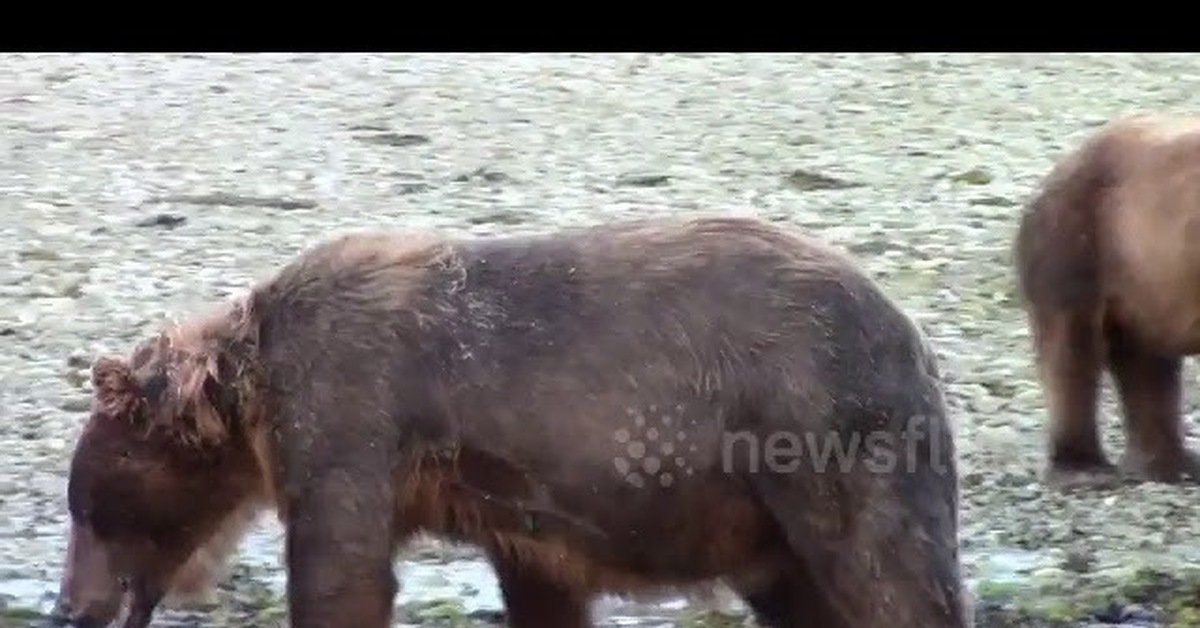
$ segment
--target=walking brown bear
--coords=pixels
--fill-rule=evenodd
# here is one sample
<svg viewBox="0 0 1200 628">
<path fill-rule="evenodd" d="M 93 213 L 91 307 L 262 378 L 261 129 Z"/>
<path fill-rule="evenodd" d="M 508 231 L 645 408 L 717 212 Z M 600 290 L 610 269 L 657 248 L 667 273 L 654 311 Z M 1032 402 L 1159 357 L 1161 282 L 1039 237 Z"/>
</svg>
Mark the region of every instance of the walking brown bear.
<svg viewBox="0 0 1200 628">
<path fill-rule="evenodd" d="M 1049 411 L 1049 447 L 1046 481 L 1057 487 L 1100 487 L 1125 479 L 1176 482 L 1200 479 L 1200 459 L 1186 447 L 1181 408 L 1182 357 L 1200 351 L 1200 120 L 1140 115 L 1113 120 L 1056 163 L 1021 218 L 1013 250 L 1020 292 L 1031 326 L 1037 364 Z M 1119 465 L 1110 464 L 1104 453 L 1096 422 L 1100 376 L 1106 368 L 1112 377 L 1122 408 L 1127 447 Z"/>
<path fill-rule="evenodd" d="M 654 594 L 723 580 L 744 598 L 765 627 L 963 628 L 969 624 L 957 544 L 958 492 L 954 446 L 934 356 L 916 326 L 846 256 L 814 241 L 747 218 L 643 219 L 542 235 L 459 240 L 383 234 L 343 236 L 308 251 L 236 303 L 147 340 L 126 359 L 102 358 L 93 365 L 94 410 L 74 453 L 69 482 L 72 541 L 59 604 L 63 622 L 106 626 L 126 603 L 125 628 L 143 628 L 164 595 L 196 582 L 231 548 L 253 511 L 273 507 L 286 527 L 287 592 L 291 626 L 382 628 L 393 618 L 393 556 L 418 531 L 481 546 L 498 576 L 509 625 L 520 628 L 589 626 L 589 601 L 599 593 Z M 850 449 L 839 465 L 823 468 L 786 454 L 802 437 Z"/>
</svg>

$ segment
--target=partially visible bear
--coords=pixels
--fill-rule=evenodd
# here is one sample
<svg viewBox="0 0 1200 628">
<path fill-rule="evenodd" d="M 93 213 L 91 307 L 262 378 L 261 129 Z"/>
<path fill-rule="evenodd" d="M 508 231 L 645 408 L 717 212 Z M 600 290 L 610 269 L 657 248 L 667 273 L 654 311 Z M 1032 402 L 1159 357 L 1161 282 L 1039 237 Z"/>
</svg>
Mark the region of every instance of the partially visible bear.
<svg viewBox="0 0 1200 628">
<path fill-rule="evenodd" d="M 68 484 L 73 544 L 62 585 L 61 616 L 77 625 L 106 626 L 126 603 L 125 628 L 144 628 L 164 595 L 194 584 L 231 549 L 253 512 L 274 508 L 285 526 L 290 625 L 300 628 L 384 628 L 393 617 L 394 554 L 420 531 L 482 547 L 498 576 L 510 627 L 561 628 L 590 626 L 589 601 L 600 592 L 650 595 L 723 581 L 744 598 L 764 627 L 963 628 L 970 625 L 957 545 L 959 499 L 954 448 L 935 357 L 914 323 L 847 257 L 817 242 L 747 218 L 645 219 L 535 236 L 459 240 L 376 233 L 340 237 L 306 252 L 243 299 L 145 342 L 127 359 L 102 358 L 93 365 L 94 410 L 74 453 Z M 807 447 L 849 449 L 844 460 L 809 460 Z"/>
<path fill-rule="evenodd" d="M 1063 158 L 1051 170 L 1021 218 L 1013 247 L 1020 293 L 1031 327 L 1036 359 L 1050 417 L 1047 483 L 1057 487 L 1100 487 L 1124 479 L 1176 482 L 1200 480 L 1200 459 L 1186 447 L 1181 408 L 1182 357 L 1200 352 L 1200 119 L 1139 115 L 1112 120 Z M 1105 369 L 1112 377 L 1124 417 L 1126 449 L 1119 466 L 1112 465 L 1104 454 L 1097 426 L 1098 385 Z"/>
</svg>

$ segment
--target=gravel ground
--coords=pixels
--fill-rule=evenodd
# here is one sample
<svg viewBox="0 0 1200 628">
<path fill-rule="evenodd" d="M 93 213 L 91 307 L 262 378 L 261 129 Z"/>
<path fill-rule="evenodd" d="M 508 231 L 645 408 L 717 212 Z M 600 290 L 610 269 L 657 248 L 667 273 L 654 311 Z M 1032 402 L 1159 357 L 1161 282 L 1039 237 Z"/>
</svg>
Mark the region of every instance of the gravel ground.
<svg viewBox="0 0 1200 628">
<path fill-rule="evenodd" d="M 1008 249 L 1020 203 L 1056 157 L 1105 119 L 1137 110 L 1184 111 L 1200 91 L 1200 57 L 1164 54 L 1099 56 L 851 55 L 608 55 L 334 56 L 261 54 L 250 56 L 4 56 L 0 87 L 0 289 L 0 605 L 11 619 L 47 607 L 65 544 L 65 469 L 87 402 L 86 364 L 100 351 L 121 351 L 171 316 L 183 316 L 269 273 L 301 249 L 337 231 L 376 226 L 431 226 L 475 234 L 532 230 L 668 212 L 726 211 L 803 226 L 850 248 L 924 326 L 941 352 L 958 423 L 964 493 L 962 541 L 968 573 L 982 596 L 1080 621 L 1079 608 L 1036 603 L 1111 581 L 1145 583 L 1148 568 L 1172 572 L 1200 560 L 1195 489 L 1148 485 L 1066 497 L 1046 492 L 1037 481 L 1043 450 L 1043 403 L 1031 369 L 1027 332 L 1014 300 Z M 410 562 L 402 600 L 412 618 L 486 617 L 499 607 L 489 572 L 460 549 L 429 547 Z M 269 520 L 247 543 L 230 598 L 214 615 L 231 625 L 278 616 L 278 600 L 256 605 L 279 586 L 279 528 Z M 633 615 L 652 626 L 679 612 L 675 607 L 637 608 L 611 604 L 597 608 L 610 621 Z M 1088 621 L 1154 626 L 1155 610 L 1120 604 Z M 1000 606 L 981 604 L 981 625 L 1044 625 Z M 1105 394 L 1107 436 L 1114 450 L 1121 444 L 1111 395 Z M 160 625 L 191 625 L 187 614 L 164 613 Z M 1189 420 L 1194 420 L 1196 393 L 1188 391 Z"/>
</svg>

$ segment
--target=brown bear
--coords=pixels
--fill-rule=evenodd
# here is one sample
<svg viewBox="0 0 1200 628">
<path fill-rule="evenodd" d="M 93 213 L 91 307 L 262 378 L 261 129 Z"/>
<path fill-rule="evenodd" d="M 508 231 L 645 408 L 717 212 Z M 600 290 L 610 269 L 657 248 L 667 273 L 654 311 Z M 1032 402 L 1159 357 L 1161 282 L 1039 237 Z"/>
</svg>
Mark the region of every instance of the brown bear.
<svg viewBox="0 0 1200 628">
<path fill-rule="evenodd" d="M 237 301 L 141 344 L 128 359 L 102 358 L 93 365 L 94 408 L 73 455 L 68 490 L 73 540 L 61 589 L 60 620 L 80 626 L 107 626 L 125 609 L 125 628 L 143 628 L 164 596 L 196 585 L 232 548 L 253 513 L 272 508 L 286 527 L 287 597 L 291 626 L 383 628 L 391 622 L 397 585 L 392 561 L 407 540 L 421 532 L 481 547 L 498 576 L 508 624 L 517 628 L 576 628 L 590 625 L 590 601 L 599 594 L 651 595 L 723 582 L 744 598 L 762 625 L 861 628 L 966 628 L 970 611 L 960 573 L 956 453 L 935 356 L 920 330 L 847 255 L 815 240 L 752 219 L 704 217 L 635 220 L 535 235 L 463 239 L 367 232 L 333 239 L 309 250 Z M 804 445 L 839 457 L 808 459 Z"/>
<path fill-rule="evenodd" d="M 1138 114 L 1111 121 L 1056 163 L 1024 211 L 1015 237 L 1013 254 L 1022 305 L 1028 316 L 1039 375 L 1049 411 L 1049 448 L 1045 480 L 1055 487 L 1101 487 L 1125 480 L 1175 482 L 1200 479 L 1200 459 L 1186 447 L 1181 408 L 1181 359 L 1200 349 L 1200 120 Z M 1117 466 L 1105 457 L 1097 425 L 1098 385 L 1103 371 L 1110 373 L 1123 410 L 1126 450 Z"/>
</svg>

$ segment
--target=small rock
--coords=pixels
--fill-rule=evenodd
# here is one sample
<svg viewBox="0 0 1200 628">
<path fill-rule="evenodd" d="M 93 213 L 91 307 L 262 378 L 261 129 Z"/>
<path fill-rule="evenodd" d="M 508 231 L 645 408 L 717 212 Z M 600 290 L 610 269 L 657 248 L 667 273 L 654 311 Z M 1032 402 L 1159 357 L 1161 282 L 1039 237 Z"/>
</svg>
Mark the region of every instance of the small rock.
<svg viewBox="0 0 1200 628">
<path fill-rule="evenodd" d="M 353 138 L 365 143 L 398 147 L 405 147 L 419 145 L 429 143 L 430 139 L 424 135 L 414 134 L 405 134 L 390 132 L 365 135 L 358 135 Z"/>
<path fill-rule="evenodd" d="M 91 376 L 88 371 L 80 369 L 73 369 L 65 372 L 64 375 L 64 379 L 73 387 L 82 389 L 86 388 Z"/>
<path fill-rule="evenodd" d="M 796 169 L 784 177 L 785 183 L 790 187 L 799 191 L 813 191 L 847 189 L 863 186 L 861 184 L 801 169 Z"/>
<path fill-rule="evenodd" d="M 1138 604 L 1131 604 L 1122 609 L 1120 617 L 1120 621 L 1137 625 L 1151 626 L 1158 620 L 1156 614 L 1150 610 Z"/>
<path fill-rule="evenodd" d="M 348 127 L 349 131 L 361 132 L 365 131 L 374 132 L 389 132 L 389 127 L 384 124 L 377 124 L 367 123 L 365 124 L 355 124 Z"/>
<path fill-rule="evenodd" d="M 993 181 L 993 176 L 985 169 L 981 167 L 977 167 L 951 176 L 952 181 L 969 185 L 987 185 Z"/>
<path fill-rule="evenodd" d="M 1062 569 L 1077 573 L 1088 573 L 1092 570 L 1096 562 L 1096 557 L 1088 552 L 1077 550 L 1069 550 L 1063 558 L 1061 565 Z"/>
<path fill-rule="evenodd" d="M 395 185 L 393 189 L 399 195 L 404 195 L 415 194 L 429 191 L 433 188 L 429 184 L 417 182 L 413 182 L 411 183 L 400 183 Z"/>
<path fill-rule="evenodd" d="M 62 260 L 62 256 L 58 252 L 48 249 L 39 247 L 22 250 L 18 254 L 19 259 L 23 261 L 58 261 Z"/>
<path fill-rule="evenodd" d="M 623 187 L 659 187 L 667 185 L 670 181 L 670 175 L 652 174 L 639 174 L 628 173 L 620 175 L 616 178 L 615 185 Z"/>
<path fill-rule="evenodd" d="M 505 611 L 497 609 L 476 609 L 466 614 L 466 618 L 475 621 L 484 623 L 490 625 L 494 625 L 501 626 L 505 625 L 506 618 Z"/>
<path fill-rule="evenodd" d="M 62 400 L 59 405 L 60 409 L 69 412 L 85 412 L 91 409 L 91 401 L 90 397 L 74 396 Z"/>
<path fill-rule="evenodd" d="M 62 84 L 70 81 L 75 78 L 76 75 L 68 71 L 65 70 L 49 73 L 43 76 L 44 81 L 50 84 Z"/>
<path fill-rule="evenodd" d="M 804 146 L 818 143 L 819 139 L 814 136 L 806 134 L 800 134 L 790 137 L 787 141 L 788 144 L 792 146 Z"/>
<path fill-rule="evenodd" d="M 86 355 L 82 353 L 72 353 L 67 359 L 67 366 L 74 369 L 86 369 L 91 367 L 91 359 Z"/>
<path fill-rule="evenodd" d="M 160 227 L 172 229 L 186 222 L 186 217 L 174 214 L 164 213 L 160 213 L 148 218 L 138 221 L 135 226 L 142 227 Z"/>
<path fill-rule="evenodd" d="M 65 282 L 62 286 L 60 286 L 59 292 L 61 296 L 72 299 L 77 299 L 83 296 L 83 281 L 78 279 Z"/>
<path fill-rule="evenodd" d="M 209 194 L 192 194 L 170 195 L 150 198 L 146 204 L 157 203 L 175 203 L 208 206 L 253 207 L 266 207 L 284 210 L 314 209 L 318 206 L 314 200 L 299 198 L 289 198 L 274 196 L 253 196 L 223 192 L 218 192 Z"/>
<path fill-rule="evenodd" d="M 998 207 L 1013 207 L 1019 205 L 1019 201 L 1013 199 L 1000 196 L 984 196 L 973 199 L 971 203 L 975 205 Z"/>
<path fill-rule="evenodd" d="M 1093 614 L 1091 618 L 1098 622 L 1100 626 L 1117 626 L 1125 628 L 1147 628 L 1161 625 L 1155 613 L 1138 604 L 1124 605 L 1114 602 L 1102 610 Z M 1091 626 L 1096 624 L 1087 624 Z"/>
<path fill-rule="evenodd" d="M 874 239 L 867 237 L 851 243 L 848 246 L 853 253 L 866 257 L 876 255 L 881 255 L 893 249 L 895 243 L 889 240 L 882 238 Z"/>
<path fill-rule="evenodd" d="M 483 166 L 471 172 L 462 174 L 451 179 L 456 182 L 465 182 L 477 179 L 490 183 L 499 183 L 513 180 L 509 176 L 502 172 Z"/>
</svg>

